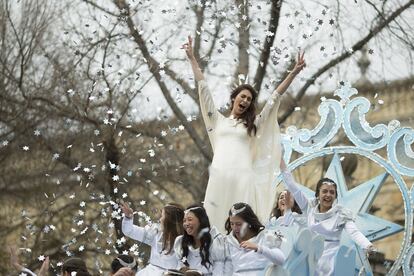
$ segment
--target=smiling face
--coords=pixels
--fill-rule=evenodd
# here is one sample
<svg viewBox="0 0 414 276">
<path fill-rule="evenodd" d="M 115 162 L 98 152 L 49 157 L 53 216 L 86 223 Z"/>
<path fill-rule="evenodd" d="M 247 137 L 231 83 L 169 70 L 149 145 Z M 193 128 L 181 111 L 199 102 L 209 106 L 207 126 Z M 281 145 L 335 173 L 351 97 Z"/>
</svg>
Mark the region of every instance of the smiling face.
<svg viewBox="0 0 414 276">
<path fill-rule="evenodd" d="M 193 212 L 189 211 L 187 212 L 186 212 L 184 216 L 183 225 L 184 229 L 188 235 L 193 236 L 195 239 L 197 236 L 199 231 L 200 225 L 199 219 L 197 218 Z"/>
<path fill-rule="evenodd" d="M 333 203 L 337 196 L 336 193 L 336 186 L 330 183 L 326 184 L 323 183 L 320 188 L 319 192 L 320 210 L 323 211 L 327 211 L 332 208 Z"/>
<path fill-rule="evenodd" d="M 278 199 L 278 207 L 282 214 L 284 214 L 285 211 L 289 209 L 292 209 L 294 205 L 294 200 L 289 191 L 283 191 L 280 195 Z"/>
<path fill-rule="evenodd" d="M 249 90 L 245 89 L 242 89 L 233 100 L 233 105 L 231 113 L 233 115 L 236 117 L 240 117 L 250 106 L 252 102 L 253 98 L 252 94 Z"/>
</svg>

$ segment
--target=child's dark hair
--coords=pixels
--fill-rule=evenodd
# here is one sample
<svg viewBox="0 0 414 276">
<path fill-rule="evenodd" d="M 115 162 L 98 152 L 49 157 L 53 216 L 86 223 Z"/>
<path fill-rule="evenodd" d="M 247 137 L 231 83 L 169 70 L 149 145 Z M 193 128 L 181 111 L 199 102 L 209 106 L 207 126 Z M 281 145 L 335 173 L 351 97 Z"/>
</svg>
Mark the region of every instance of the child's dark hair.
<svg viewBox="0 0 414 276">
<path fill-rule="evenodd" d="M 114 258 L 111 264 L 112 273 L 115 273 L 120 269 L 124 267 L 128 267 L 136 271 L 138 266 L 137 262 L 135 260 L 132 256 L 126 255 L 119 255 L 115 258 Z"/>
<path fill-rule="evenodd" d="M 225 228 L 228 234 L 231 232 L 230 217 L 234 215 L 233 212 L 234 210 L 238 213 L 235 215 L 243 219 L 249 225 L 249 229 L 253 232 L 255 236 L 265 228 L 263 224 L 262 224 L 257 216 L 252 209 L 251 206 L 246 203 L 235 203 L 229 211 L 229 216 L 226 221 L 225 224 Z"/>
<path fill-rule="evenodd" d="M 73 257 L 64 261 L 63 265 L 62 266 L 62 272 L 68 272 L 70 275 L 72 272 L 76 272 L 76 275 L 79 276 L 91 276 L 87 269 L 86 264 L 83 259 L 75 257 Z"/>
<path fill-rule="evenodd" d="M 210 223 L 206 211 L 203 206 L 197 205 L 192 205 L 187 208 L 185 212 L 190 212 L 194 214 L 198 219 L 200 224 L 199 228 L 200 250 L 199 248 L 201 259 L 201 264 L 207 268 L 212 265 L 210 261 L 210 254 L 209 250 L 212 242 L 212 238 L 210 232 Z M 186 231 L 184 231 L 182 242 L 183 257 L 188 257 L 189 251 L 189 245 L 195 246 L 195 241 L 193 236 L 188 235 Z M 188 267 L 189 265 L 186 259 L 183 263 Z"/>
</svg>

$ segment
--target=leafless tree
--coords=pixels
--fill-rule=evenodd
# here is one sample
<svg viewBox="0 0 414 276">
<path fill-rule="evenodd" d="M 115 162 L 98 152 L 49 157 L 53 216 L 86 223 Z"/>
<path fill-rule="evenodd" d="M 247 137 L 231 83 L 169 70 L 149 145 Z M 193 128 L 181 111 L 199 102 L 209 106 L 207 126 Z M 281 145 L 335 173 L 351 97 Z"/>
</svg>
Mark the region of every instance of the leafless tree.
<svg viewBox="0 0 414 276">
<path fill-rule="evenodd" d="M 357 4 L 367 12 L 359 31 L 349 38 L 344 35 L 351 12 L 339 2 L 333 3 L 312 2 L 316 15 L 308 14 L 305 1 L 239 1 L 222 3 L 218 1 L 189 1 L 179 6 L 159 4 L 147 1 L 128 1 L 124 0 L 60 2 L 36 0 L 2 2 L 0 12 L 1 49 L 0 54 L 0 179 L 1 199 L 10 204 L 2 215 L 2 236 L 23 238 L 24 247 L 32 249 L 30 267 L 38 268 L 37 256 L 45 253 L 59 260 L 68 252 L 85 255 L 101 253 L 103 265 L 93 265 L 101 268 L 107 265 L 106 250 L 119 252 L 127 248 L 122 238 L 117 202 L 124 200 L 130 201 L 146 213 L 152 215 L 154 206 L 159 208 L 167 199 L 187 203 L 203 200 L 212 153 L 202 121 L 196 116 L 198 97 L 194 80 L 185 73 L 188 64 L 179 48 L 188 34 L 194 35 L 194 52 L 207 76 L 213 80 L 231 79 L 230 83 L 237 83 L 241 75 L 248 76 L 263 95 L 274 89 L 291 65 L 291 58 L 299 44 L 309 52 L 323 47 L 318 42 L 324 39 L 335 46 L 332 54 L 321 54 L 325 58 L 313 58 L 306 75 L 297 85 L 297 92 L 283 109 L 278 121 L 285 122 L 310 88 L 320 79 L 329 76 L 345 62 L 351 60 L 360 49 L 369 43 L 389 43 L 390 37 L 410 52 L 413 48 L 413 34 L 409 20 L 413 1 L 384 1 L 380 4 L 368 0 Z M 168 108 L 165 112 L 156 109 L 160 98 Z M 13 206 L 21 206 L 26 211 L 17 213 Z M 312 33 L 304 31 L 307 23 Z M 225 84 L 213 87 L 223 89 Z M 114 238 L 108 236 L 113 231 Z"/>
</svg>

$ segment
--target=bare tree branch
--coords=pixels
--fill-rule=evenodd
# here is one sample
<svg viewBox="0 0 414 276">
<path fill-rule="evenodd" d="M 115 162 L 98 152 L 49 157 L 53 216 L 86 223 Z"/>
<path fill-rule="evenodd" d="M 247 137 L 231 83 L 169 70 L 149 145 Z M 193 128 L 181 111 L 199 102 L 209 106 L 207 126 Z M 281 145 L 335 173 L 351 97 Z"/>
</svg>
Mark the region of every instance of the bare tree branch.
<svg viewBox="0 0 414 276">
<path fill-rule="evenodd" d="M 202 153 L 204 157 L 211 161 L 212 158 L 212 153 L 197 133 L 193 126 L 187 121 L 186 117 L 177 105 L 171 95 L 167 87 L 163 81 L 159 71 L 160 69 L 159 64 L 150 54 L 148 50 L 144 40 L 135 27 L 131 17 L 129 15 L 129 8 L 124 0 L 118 0 L 114 2 L 120 10 L 125 10 L 126 22 L 131 33 L 135 41 L 138 45 L 142 53 L 148 64 L 149 70 L 154 76 L 156 81 L 173 112 L 185 127 L 185 128 L 201 153 Z"/>
<path fill-rule="evenodd" d="M 253 82 L 255 86 L 256 91 L 260 91 L 263 80 L 264 79 L 270 55 L 270 50 L 273 45 L 279 23 L 281 7 L 284 0 L 273 0 L 271 5 L 270 16 L 268 31 L 267 31 L 269 35 L 265 38 L 261 53 L 260 54 L 259 61 L 254 78 Z"/>
<path fill-rule="evenodd" d="M 282 123 L 290 116 L 308 88 L 315 82 L 315 80 L 328 70 L 351 56 L 357 51 L 361 49 L 368 41 L 380 32 L 385 28 L 400 15 L 411 6 L 414 4 L 414 0 L 410 0 L 405 4 L 400 7 L 391 14 L 386 18 L 379 21 L 377 25 L 372 29 L 371 29 L 367 35 L 354 44 L 351 48 L 352 51 L 347 51 L 342 54 L 336 58 L 332 60 L 323 66 L 309 78 L 299 91 L 295 98 L 294 104 L 290 105 L 284 113 L 278 119 L 279 123 Z"/>
<path fill-rule="evenodd" d="M 248 1 L 244 0 L 235 0 L 236 4 L 239 11 L 238 14 L 238 31 L 239 39 L 237 44 L 238 48 L 238 62 L 234 77 L 235 83 L 238 83 L 238 76 L 241 74 L 247 77 L 249 70 L 249 56 L 250 34 L 249 5 Z"/>
</svg>

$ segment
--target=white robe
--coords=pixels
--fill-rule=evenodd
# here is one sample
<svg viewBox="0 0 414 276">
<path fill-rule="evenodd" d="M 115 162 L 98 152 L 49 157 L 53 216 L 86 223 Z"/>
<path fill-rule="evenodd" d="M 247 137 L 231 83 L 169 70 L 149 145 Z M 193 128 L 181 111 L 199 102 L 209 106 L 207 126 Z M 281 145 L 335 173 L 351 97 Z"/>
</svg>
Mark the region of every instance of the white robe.
<svg viewBox="0 0 414 276">
<path fill-rule="evenodd" d="M 226 261 L 224 237 L 214 226 L 210 231 L 212 241 L 209 249 L 211 266 L 210 267 L 207 263 L 207 267 L 201 264 L 201 260 L 202 261 L 199 248 L 195 248 L 190 245 L 188 255 L 186 258 L 190 269 L 196 270 L 204 275 L 220 276 L 225 275 L 226 266 L 225 261 Z M 177 258 L 180 262 L 176 268 L 179 269 L 184 266 L 183 259 L 182 241 L 183 235 L 177 237 L 174 244 L 174 248 Z"/>
<path fill-rule="evenodd" d="M 274 232 L 263 230 L 256 236 L 251 238 L 250 241 L 258 245 L 257 253 L 256 251 L 242 248 L 232 232 L 225 237 L 228 258 L 231 263 L 231 270 L 233 272 L 224 275 L 243 276 L 256 276 L 268 266 L 273 264 L 278 265 L 283 265 L 286 257 L 280 249 L 279 250 L 282 241 L 280 236 L 277 236 Z"/>
<path fill-rule="evenodd" d="M 133 219 L 131 219 L 124 217 L 122 224 L 122 231 L 124 235 L 133 239 L 151 246 L 151 253 L 148 265 L 143 269 L 137 272 L 136 276 L 152 276 L 161 275 L 169 269 L 175 269 L 178 265 L 179 261 L 176 256 L 176 255 L 173 249 L 169 254 L 164 254 L 167 252 L 162 252 L 162 233 L 158 224 L 153 224 L 150 226 L 140 227 L 133 224 Z"/>
<path fill-rule="evenodd" d="M 319 213 L 319 203 L 316 199 L 312 200 L 308 200 L 304 193 L 299 188 L 293 179 L 292 174 L 288 171 L 282 171 L 283 180 L 287 189 L 291 192 L 302 211 L 307 215 L 307 223 L 310 230 L 325 237 L 323 254 L 319 260 L 316 270 L 316 275 L 325 276 L 333 275 L 334 269 L 335 257 L 340 245 L 340 240 L 343 229 L 348 233 L 353 241 L 364 249 L 368 248 L 372 244 L 357 228 L 355 224 L 352 212 L 338 204 L 334 205 L 327 213 Z"/>
<path fill-rule="evenodd" d="M 277 122 L 277 113 L 280 101 L 280 95 L 275 91 L 265 105 L 260 114 L 256 116 L 255 124 L 257 128 L 256 136 L 249 136 L 247 130 L 242 121 L 229 117 L 224 117 L 216 108 L 205 81 L 200 81 L 198 85 L 201 111 L 214 154 L 210 170 L 209 179 L 204 202 L 204 206 L 209 216 L 210 223 L 224 233 L 224 225 L 228 215 L 228 211 L 234 203 L 241 202 L 248 203 L 263 222 L 268 220 L 271 212 L 276 193 L 273 181 L 275 177 L 279 172 L 279 165 L 281 153 L 279 126 Z"/>
<path fill-rule="evenodd" d="M 277 218 L 273 216 L 274 217 L 271 217 L 267 226 L 265 227 L 271 229 L 280 226 L 288 227 L 296 225 L 302 227 L 306 226 L 306 217 L 302 214 L 300 214 L 296 212 L 292 212 L 291 209 L 285 210 L 285 214 Z"/>
</svg>

